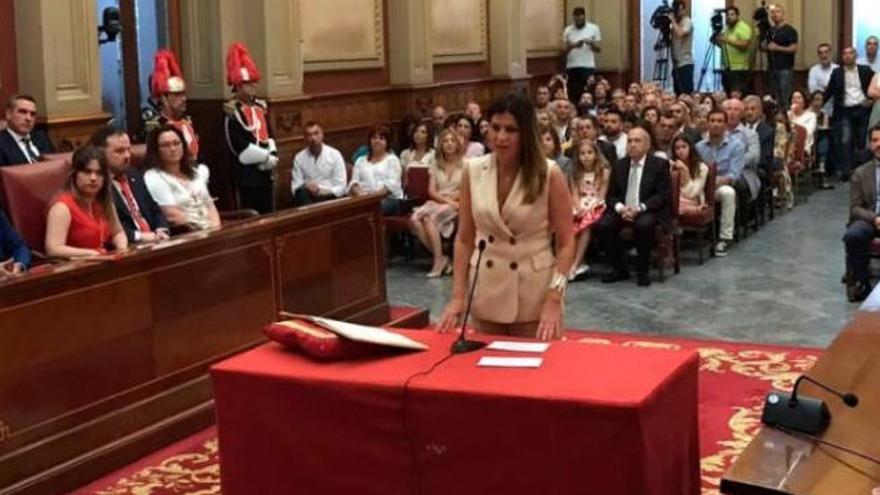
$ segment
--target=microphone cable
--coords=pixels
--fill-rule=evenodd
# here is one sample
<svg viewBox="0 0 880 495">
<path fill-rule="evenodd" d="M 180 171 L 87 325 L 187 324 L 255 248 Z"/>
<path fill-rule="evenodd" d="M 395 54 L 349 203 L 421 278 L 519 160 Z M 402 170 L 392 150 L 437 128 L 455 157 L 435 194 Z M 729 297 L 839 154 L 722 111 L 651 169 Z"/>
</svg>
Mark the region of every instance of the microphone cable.
<svg viewBox="0 0 880 495">
<path fill-rule="evenodd" d="M 415 373 L 409 376 L 404 383 L 402 395 L 401 422 L 405 438 L 410 455 L 414 472 L 414 476 L 418 494 L 423 494 L 422 477 L 421 470 L 415 445 L 410 433 L 407 415 L 407 408 L 410 383 L 416 378 L 428 376 L 439 367 L 456 354 L 450 351 L 446 356 L 434 363 L 431 367 L 426 370 Z"/>
<path fill-rule="evenodd" d="M 880 465 L 880 458 L 874 457 L 870 455 L 857 451 L 836 443 L 821 439 L 815 436 L 804 433 L 779 425 L 775 425 L 771 427 L 800 439 L 808 441 L 840 451 L 854 456 L 870 462 L 877 465 Z"/>
</svg>

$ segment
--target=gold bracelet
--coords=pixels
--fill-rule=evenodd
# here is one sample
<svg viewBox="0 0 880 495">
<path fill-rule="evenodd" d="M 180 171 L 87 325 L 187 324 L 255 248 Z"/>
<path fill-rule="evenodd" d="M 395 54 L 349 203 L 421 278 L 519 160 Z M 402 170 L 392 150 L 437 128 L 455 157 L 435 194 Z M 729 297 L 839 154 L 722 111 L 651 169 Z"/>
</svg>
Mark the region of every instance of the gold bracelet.
<svg viewBox="0 0 880 495">
<path fill-rule="evenodd" d="M 558 292 L 560 295 L 564 295 L 567 285 L 568 277 L 562 274 L 555 270 L 549 286 L 549 290 Z"/>
</svg>

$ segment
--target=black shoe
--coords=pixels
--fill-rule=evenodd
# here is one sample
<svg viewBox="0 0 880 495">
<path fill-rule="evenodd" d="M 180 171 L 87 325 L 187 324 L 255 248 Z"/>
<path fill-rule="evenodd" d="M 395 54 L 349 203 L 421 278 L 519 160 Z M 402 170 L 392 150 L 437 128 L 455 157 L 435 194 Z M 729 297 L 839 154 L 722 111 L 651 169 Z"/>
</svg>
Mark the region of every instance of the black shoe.
<svg viewBox="0 0 880 495">
<path fill-rule="evenodd" d="M 648 287 L 651 285 L 651 281 L 650 276 L 648 273 L 639 273 L 637 276 L 637 285 L 641 287 Z"/>
<path fill-rule="evenodd" d="M 631 277 L 627 271 L 622 271 L 617 269 L 613 269 L 610 273 L 607 274 L 602 277 L 601 282 L 606 284 L 615 283 L 615 282 L 629 279 Z"/>
<path fill-rule="evenodd" d="M 841 183 L 845 183 L 849 182 L 850 178 L 850 175 L 848 174 L 841 174 L 840 178 L 839 179 Z"/>
<path fill-rule="evenodd" d="M 863 302 L 869 295 L 871 291 L 870 283 L 864 282 L 855 282 L 847 286 L 847 295 L 849 302 L 854 303 Z"/>
</svg>

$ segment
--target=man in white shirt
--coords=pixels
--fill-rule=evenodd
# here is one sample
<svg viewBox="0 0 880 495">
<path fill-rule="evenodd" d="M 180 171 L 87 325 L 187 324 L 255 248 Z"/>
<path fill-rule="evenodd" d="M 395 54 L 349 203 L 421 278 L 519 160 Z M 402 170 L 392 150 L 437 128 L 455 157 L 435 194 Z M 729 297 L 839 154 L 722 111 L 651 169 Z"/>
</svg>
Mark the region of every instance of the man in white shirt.
<svg viewBox="0 0 880 495">
<path fill-rule="evenodd" d="M 37 116 L 37 106 L 34 97 L 24 94 L 12 95 L 7 103 L 5 114 L 8 128 L 0 132 L 0 166 L 35 163 L 41 160 L 43 154 L 54 152 L 54 148 L 45 134 L 34 129 Z"/>
<path fill-rule="evenodd" d="M 307 147 L 299 152 L 294 158 L 291 182 L 291 189 L 294 199 L 294 206 L 302 206 L 338 198 L 344 195 L 346 186 L 346 172 L 344 159 L 338 150 L 323 143 L 323 130 L 317 122 L 306 122 L 304 131 Z"/>
<path fill-rule="evenodd" d="M 865 57 L 858 59 L 857 64 L 860 65 L 868 65 L 875 73 L 880 71 L 880 57 L 878 57 L 878 37 L 872 35 L 867 38 L 865 42 Z"/>
<path fill-rule="evenodd" d="M 589 78 L 595 71 L 596 67 L 595 54 L 601 52 L 601 35 L 599 27 L 595 24 L 586 22 L 586 13 L 584 7 L 576 7 L 573 11 L 574 24 L 567 26 L 563 33 L 563 45 L 567 58 L 566 64 L 568 96 L 571 101 L 577 103 L 580 99 Z"/>
<path fill-rule="evenodd" d="M 819 61 L 809 69 L 808 80 L 808 89 L 811 95 L 817 91 L 824 92 L 828 85 L 832 72 L 839 65 L 832 61 L 831 50 L 830 44 L 826 43 L 822 43 L 817 48 L 817 54 Z M 831 118 L 833 110 L 833 105 L 831 101 L 826 101 L 823 112 Z"/>
<path fill-rule="evenodd" d="M 604 117 L 604 134 L 601 139 L 614 145 L 618 159 L 622 159 L 627 156 L 627 136 L 623 131 L 623 124 L 621 111 L 613 107 L 607 110 Z"/>
</svg>

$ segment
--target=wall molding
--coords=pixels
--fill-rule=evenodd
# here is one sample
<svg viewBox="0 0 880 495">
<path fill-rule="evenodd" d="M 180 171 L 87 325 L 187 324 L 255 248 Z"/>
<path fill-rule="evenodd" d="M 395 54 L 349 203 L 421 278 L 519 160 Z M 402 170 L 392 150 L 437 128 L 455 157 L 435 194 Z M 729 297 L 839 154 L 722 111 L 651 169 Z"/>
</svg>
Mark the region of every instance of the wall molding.
<svg viewBox="0 0 880 495">
<path fill-rule="evenodd" d="M 316 53 L 309 50 L 308 40 L 303 42 L 303 66 L 304 72 L 316 72 L 359 69 L 380 68 L 385 66 L 384 5 L 383 0 L 371 0 L 371 14 L 368 18 L 372 25 L 371 30 L 371 37 L 374 45 L 365 50 L 351 50 L 339 53 Z M 308 32 L 308 26 L 303 26 L 303 38 L 313 33 Z M 302 2 L 299 10 L 304 17 L 302 10 L 306 8 Z M 311 0 L 320 3 L 327 4 L 322 0 Z M 332 11 L 335 17 L 336 12 Z"/>
<path fill-rule="evenodd" d="M 488 11 L 487 0 L 433 0 L 432 9 L 432 27 L 433 61 L 435 65 L 485 61 L 488 60 Z M 466 21 L 470 21 L 469 34 L 475 38 L 471 44 L 456 46 L 443 44 L 448 40 L 456 38 L 456 33 L 450 33 L 447 27 L 453 25 L 468 25 Z M 455 12 L 455 7 L 462 8 L 471 6 L 475 10 L 469 16 L 467 12 Z M 443 21 L 448 20 L 450 15 L 457 20 L 451 24 Z M 438 20 L 442 13 L 443 17 Z"/>
</svg>

